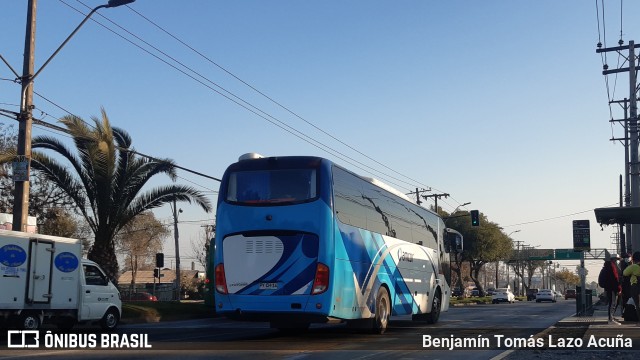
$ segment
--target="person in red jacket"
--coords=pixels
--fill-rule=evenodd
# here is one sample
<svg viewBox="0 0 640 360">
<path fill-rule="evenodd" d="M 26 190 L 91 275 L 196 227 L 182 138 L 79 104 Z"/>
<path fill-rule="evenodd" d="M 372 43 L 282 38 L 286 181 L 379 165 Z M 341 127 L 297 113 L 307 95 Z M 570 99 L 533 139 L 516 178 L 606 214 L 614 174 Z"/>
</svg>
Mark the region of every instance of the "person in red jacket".
<svg viewBox="0 0 640 360">
<path fill-rule="evenodd" d="M 611 254 L 608 260 L 603 264 L 604 278 L 604 282 L 603 287 L 606 292 L 608 304 L 608 323 L 619 325 L 621 324 L 613 318 L 613 311 L 615 311 L 616 300 L 618 296 L 620 296 L 622 292 L 620 277 L 620 271 L 618 267 L 617 262 L 620 258 L 618 254 Z"/>
</svg>

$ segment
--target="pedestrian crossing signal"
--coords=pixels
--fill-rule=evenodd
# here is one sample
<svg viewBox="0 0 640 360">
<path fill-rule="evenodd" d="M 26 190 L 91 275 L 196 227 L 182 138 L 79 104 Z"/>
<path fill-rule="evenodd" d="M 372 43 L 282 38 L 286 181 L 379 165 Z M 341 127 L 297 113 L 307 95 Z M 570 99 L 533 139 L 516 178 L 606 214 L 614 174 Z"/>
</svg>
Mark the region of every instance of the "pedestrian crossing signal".
<svg viewBox="0 0 640 360">
<path fill-rule="evenodd" d="M 471 225 L 474 226 L 478 226 L 480 225 L 479 212 L 478 210 L 472 210 L 470 211 L 471 221 Z"/>
</svg>

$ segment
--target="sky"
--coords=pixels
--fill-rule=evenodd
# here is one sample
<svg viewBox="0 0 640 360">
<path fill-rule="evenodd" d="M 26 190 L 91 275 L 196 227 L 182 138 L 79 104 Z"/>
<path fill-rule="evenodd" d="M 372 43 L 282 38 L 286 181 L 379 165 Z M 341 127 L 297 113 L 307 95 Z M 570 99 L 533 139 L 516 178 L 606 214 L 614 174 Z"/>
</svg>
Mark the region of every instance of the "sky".
<svg viewBox="0 0 640 360">
<path fill-rule="evenodd" d="M 592 249 L 612 248 L 613 227 L 599 228 L 592 209 L 619 204 L 619 177 L 624 171 L 624 147 L 610 138 L 623 136 L 621 127 L 608 121 L 623 117 L 622 109 L 608 102 L 629 96 L 628 74 L 602 76 L 604 60 L 614 69 L 621 60 L 615 52 L 604 57 L 594 51 L 598 42 L 615 47 L 621 36 L 625 44 L 640 35 L 639 23 L 631 21 L 640 3 L 615 1 L 552 0 L 530 1 L 415 0 L 391 1 L 362 0 L 284 1 L 139 0 L 125 7 L 101 9 L 89 20 L 35 80 L 34 117 L 53 123 L 70 112 L 88 121 L 104 107 L 113 126 L 127 130 L 137 151 L 156 157 L 173 159 L 178 165 L 217 178 L 242 154 L 254 151 L 267 156 L 310 155 L 324 156 L 362 175 L 375 177 L 407 193 L 418 187 L 451 195 L 437 202 L 448 213 L 467 202 L 466 210 L 477 209 L 523 244 L 545 248 L 572 248 L 572 220 L 590 219 Z M 103 0 L 39 0 L 37 13 L 36 66 L 37 70 L 83 19 L 89 8 L 104 4 Z M 27 2 L 2 0 L 0 4 L 0 55 L 21 74 Z M 201 237 L 202 226 L 213 222 L 214 215 L 183 202 L 179 219 L 180 249 L 183 268 L 191 262 L 192 243 Z M 17 111 L 21 91 L 10 68 L 0 63 L 0 108 Z M 179 181 L 205 191 L 215 204 L 219 184 L 213 180 L 179 170 Z M 157 217 L 168 224 L 173 220 L 168 206 L 156 210 Z M 601 261 L 588 261 L 594 281 Z M 52 135 L 50 130 L 34 126 L 33 135 Z M 165 241 L 166 254 L 174 253 L 172 237 Z M 155 180 L 152 185 L 169 184 L 169 178 Z M 561 262 L 562 266 L 573 267 L 576 262 Z M 3 123 L 18 123 L 5 117 Z"/>
</svg>

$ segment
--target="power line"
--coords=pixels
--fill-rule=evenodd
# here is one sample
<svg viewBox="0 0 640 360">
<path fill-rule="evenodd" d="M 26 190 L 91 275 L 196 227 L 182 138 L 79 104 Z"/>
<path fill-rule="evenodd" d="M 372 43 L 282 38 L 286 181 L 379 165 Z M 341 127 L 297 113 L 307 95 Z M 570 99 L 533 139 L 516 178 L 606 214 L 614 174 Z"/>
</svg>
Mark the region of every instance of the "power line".
<svg viewBox="0 0 640 360">
<path fill-rule="evenodd" d="M 379 165 L 404 177 L 418 184 L 428 187 L 420 182 L 393 169 L 373 158 L 369 156 L 340 139 L 311 122 L 281 103 L 266 94 L 244 80 L 191 46 L 159 25 L 130 6 L 126 5 L 130 10 L 160 30 L 204 59 L 217 67 L 252 90 L 259 94 L 271 102 L 297 118 L 301 120 L 332 139 Z"/>
<path fill-rule="evenodd" d="M 588 209 L 590 210 L 586 210 L 569 214 L 548 218 L 530 221 L 514 224 L 503 226 L 501 227 L 505 228 L 509 227 L 525 225 L 529 224 L 542 222 L 547 221 L 554 220 L 567 217 L 581 214 L 593 211 L 593 209 Z M 617 203 L 612 203 L 614 204 L 607 205 L 604 207 L 608 207 L 613 206 L 619 204 Z"/>
<path fill-rule="evenodd" d="M 178 64 L 198 77 L 218 88 L 220 91 L 206 84 L 201 80 L 154 54 L 94 19 L 95 22 L 145 52 L 172 67 L 176 70 L 198 82 L 215 92 L 249 111 L 301 139 L 322 150 L 327 152 L 352 165 L 367 172 L 371 171 L 406 184 L 411 184 L 406 181 L 367 165 L 325 144 L 314 139 L 305 133 L 300 131 L 263 111 L 257 107 L 230 92 L 209 79 L 170 56 L 102 15 L 98 14 L 121 29 L 161 54 Z M 354 148 L 300 116 L 287 107 L 283 105 L 209 59 L 205 58 L 272 102 L 338 142 L 365 157 L 403 177 L 415 182 L 418 181 L 394 170 Z M 35 93 L 48 102 L 69 114 L 74 114 L 38 93 Z M 178 166 L 177 168 L 219 181 L 219 179 Z M 138 155 L 159 161 L 156 158 L 134 151 L 126 149 Z M 59 1 L 81 14 L 82 12 L 62 0 Z M 42 121 L 39 125 L 49 128 L 55 126 Z M 149 20 L 145 18 L 163 31 L 168 32 Z M 61 127 L 54 130 L 65 132 Z M 189 46 L 171 34 L 177 40 L 181 41 L 185 46 Z M 81 1 L 77 0 L 82 5 L 89 7 Z M 203 56 L 200 52 L 190 47 L 194 51 Z M 405 187 L 401 185 L 393 184 L 400 187 Z M 357 166 L 354 162 L 363 166 Z M 135 12 L 141 16 L 142 14 Z"/>
<path fill-rule="evenodd" d="M 287 132 L 320 149 L 364 171 L 368 172 L 372 171 L 387 177 L 411 186 L 414 184 L 403 180 L 367 165 L 315 139 L 303 132 L 298 130 L 232 93 L 206 77 L 167 54 L 111 20 L 102 14 L 98 15 L 166 57 L 220 90 L 215 89 L 163 59 L 111 29 L 107 26 L 94 19 L 91 20 L 103 27 L 126 41 L 185 75 L 198 82 L 213 91 Z M 183 42 L 155 23 L 143 16 L 144 19 L 182 43 L 247 86 L 287 111 L 330 137 L 362 155 L 399 175 L 408 179 L 415 183 L 417 181 L 392 169 L 352 147 L 311 123 L 280 103 L 265 94 L 211 60 Z M 76 11 L 82 14 L 82 12 L 63 1 L 59 1 Z M 79 0 L 75 0 L 87 8 L 91 8 Z M 391 182 L 396 186 L 407 189 L 407 187 Z M 133 11 L 141 16 L 143 14 Z M 369 170 L 364 169 L 362 166 L 368 168 Z M 357 166 L 354 162 L 361 165 Z"/>
</svg>

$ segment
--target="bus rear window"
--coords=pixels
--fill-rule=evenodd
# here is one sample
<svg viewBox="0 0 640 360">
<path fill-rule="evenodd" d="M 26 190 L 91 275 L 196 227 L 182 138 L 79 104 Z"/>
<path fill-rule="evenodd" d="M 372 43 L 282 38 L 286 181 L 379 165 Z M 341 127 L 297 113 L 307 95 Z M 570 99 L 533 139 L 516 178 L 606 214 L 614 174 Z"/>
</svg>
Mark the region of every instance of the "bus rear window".
<svg viewBox="0 0 640 360">
<path fill-rule="evenodd" d="M 281 170 L 268 170 L 240 171 L 231 173 L 229 177 L 226 201 L 235 203 L 251 205 L 276 204 L 289 204 L 309 201 L 317 198 L 317 180 L 316 169 L 285 169 Z"/>
</svg>

